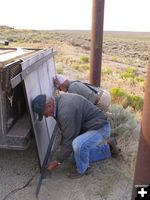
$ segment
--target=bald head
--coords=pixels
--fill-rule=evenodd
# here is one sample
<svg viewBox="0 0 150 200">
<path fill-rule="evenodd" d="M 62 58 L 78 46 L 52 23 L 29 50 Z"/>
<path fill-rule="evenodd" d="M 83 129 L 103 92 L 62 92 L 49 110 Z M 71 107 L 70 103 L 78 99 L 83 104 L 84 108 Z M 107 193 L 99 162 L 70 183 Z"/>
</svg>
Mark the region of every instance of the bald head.
<svg viewBox="0 0 150 200">
<path fill-rule="evenodd" d="M 46 118 L 52 116 L 53 118 L 54 110 L 54 100 L 52 96 L 46 103 L 45 106 L 43 114 Z"/>
</svg>

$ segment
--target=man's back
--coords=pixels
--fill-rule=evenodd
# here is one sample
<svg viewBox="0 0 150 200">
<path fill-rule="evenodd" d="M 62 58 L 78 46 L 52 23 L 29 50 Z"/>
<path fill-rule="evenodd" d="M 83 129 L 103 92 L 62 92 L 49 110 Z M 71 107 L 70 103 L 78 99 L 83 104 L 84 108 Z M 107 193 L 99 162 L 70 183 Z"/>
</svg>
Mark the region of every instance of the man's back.
<svg viewBox="0 0 150 200">
<path fill-rule="evenodd" d="M 104 113 L 99 110 L 99 108 L 98 108 L 82 96 L 75 94 L 61 94 L 60 97 L 58 105 L 58 119 L 67 121 L 65 120 L 71 121 L 72 118 L 76 118 L 76 121 L 73 122 L 77 125 L 80 124 L 80 131 L 82 131 L 81 129 L 83 128 L 88 130 L 92 129 L 92 130 L 101 128 L 103 124 L 103 123 L 107 122 L 107 119 Z"/>
<path fill-rule="evenodd" d="M 94 92 L 83 83 L 79 81 L 72 81 L 74 82 L 70 82 L 68 90 L 69 93 L 74 93 L 80 95 L 84 97 L 94 104 L 95 104 L 97 96 L 98 95 Z"/>
</svg>

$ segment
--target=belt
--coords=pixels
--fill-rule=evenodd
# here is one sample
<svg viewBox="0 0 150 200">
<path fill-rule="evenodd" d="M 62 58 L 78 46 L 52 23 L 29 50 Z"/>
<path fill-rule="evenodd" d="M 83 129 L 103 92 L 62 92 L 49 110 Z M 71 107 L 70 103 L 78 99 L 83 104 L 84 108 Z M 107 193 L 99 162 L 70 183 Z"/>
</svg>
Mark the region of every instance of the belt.
<svg viewBox="0 0 150 200">
<path fill-rule="evenodd" d="M 97 95 L 97 97 L 95 103 L 97 105 L 99 103 L 100 99 L 101 98 L 103 94 L 103 90 L 100 90 Z"/>
</svg>

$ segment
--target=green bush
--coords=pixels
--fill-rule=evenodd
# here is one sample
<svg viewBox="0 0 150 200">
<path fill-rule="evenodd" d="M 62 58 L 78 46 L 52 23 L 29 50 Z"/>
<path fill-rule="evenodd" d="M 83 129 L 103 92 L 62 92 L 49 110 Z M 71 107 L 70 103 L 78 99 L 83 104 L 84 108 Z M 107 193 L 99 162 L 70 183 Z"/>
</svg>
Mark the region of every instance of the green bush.
<svg viewBox="0 0 150 200">
<path fill-rule="evenodd" d="M 126 72 L 122 72 L 120 75 L 122 79 L 128 79 L 126 78 L 134 79 L 134 76 L 136 76 L 132 73 Z"/>
<path fill-rule="evenodd" d="M 127 94 L 122 88 L 111 88 L 110 93 L 112 98 L 112 102 L 119 104 L 125 105 L 126 104 Z"/>
<path fill-rule="evenodd" d="M 116 56 L 112 56 L 111 59 L 111 61 L 115 62 L 119 61 L 118 60 Z"/>
<path fill-rule="evenodd" d="M 89 61 L 89 59 L 87 55 L 82 55 L 81 54 L 80 59 L 83 63 L 88 63 Z"/>
<path fill-rule="evenodd" d="M 128 101 L 128 105 L 132 107 L 136 110 L 142 110 L 144 102 L 143 98 L 139 96 L 133 95 L 128 95 L 127 99 Z"/>
<path fill-rule="evenodd" d="M 143 106 L 143 103 L 144 101 L 142 97 L 134 95 L 130 95 L 127 93 L 121 88 L 111 88 L 110 92 L 111 94 L 113 104 L 114 103 L 120 104 L 124 107 L 126 108 L 126 107 L 130 106 L 136 110 L 139 111 L 137 110 L 142 110 Z"/>
<path fill-rule="evenodd" d="M 137 122 L 136 115 L 133 113 L 132 113 L 126 109 L 124 109 L 122 105 L 113 104 L 110 108 L 110 110 L 109 110 L 112 114 L 113 115 L 109 116 L 109 119 L 111 127 L 111 133 L 113 136 L 122 135 L 128 136 L 128 135 L 132 133 L 132 132 L 137 126 Z"/>
<path fill-rule="evenodd" d="M 79 71 L 83 71 L 81 72 L 89 70 L 90 67 L 89 64 L 81 64 L 77 63 L 73 65 L 74 68 Z"/>
<path fill-rule="evenodd" d="M 127 68 L 127 72 L 130 73 L 135 74 L 137 71 L 138 70 L 134 67 L 131 66 Z"/>
<path fill-rule="evenodd" d="M 135 67 L 128 67 L 126 71 L 121 73 L 120 75 L 122 79 L 129 79 L 127 78 L 131 79 L 134 79 L 136 75 L 136 71 L 137 71 Z"/>
<path fill-rule="evenodd" d="M 113 73 L 112 69 L 109 67 L 105 67 L 102 71 L 103 74 L 108 74 L 109 75 Z"/>
<path fill-rule="evenodd" d="M 142 77 L 136 77 L 136 79 L 135 77 L 136 81 L 140 82 L 144 82 L 146 80 Z"/>
<path fill-rule="evenodd" d="M 112 98 L 116 99 L 114 98 L 118 97 L 126 97 L 127 95 L 127 93 L 121 88 L 111 88 L 110 92 L 112 96 Z"/>
<path fill-rule="evenodd" d="M 57 74 L 63 74 L 64 72 L 64 70 L 62 66 L 60 65 L 56 65 L 56 68 Z"/>
</svg>

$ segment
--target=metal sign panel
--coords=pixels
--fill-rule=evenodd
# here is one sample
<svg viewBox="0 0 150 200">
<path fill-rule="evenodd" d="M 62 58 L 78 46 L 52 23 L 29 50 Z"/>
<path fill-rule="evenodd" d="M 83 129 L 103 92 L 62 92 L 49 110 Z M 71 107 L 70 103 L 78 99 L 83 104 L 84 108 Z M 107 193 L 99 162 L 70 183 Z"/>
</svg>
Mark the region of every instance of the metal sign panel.
<svg viewBox="0 0 150 200">
<path fill-rule="evenodd" d="M 37 95 L 42 94 L 46 94 L 47 97 L 50 97 L 54 92 L 53 78 L 56 74 L 55 70 L 54 55 L 53 49 L 47 49 L 49 50 L 44 50 L 39 52 L 34 56 L 33 57 L 28 59 L 21 63 L 22 69 L 22 73 L 26 71 L 26 69 L 30 69 L 30 66 L 36 65 L 36 67 L 34 67 L 34 70 L 30 70 L 30 73 L 23 78 L 24 80 L 27 97 L 33 127 L 35 135 L 38 151 L 41 166 L 42 166 L 47 149 L 51 136 L 54 130 L 56 124 L 55 120 L 51 117 L 47 118 L 43 118 L 42 122 L 37 120 L 37 115 L 32 111 L 31 104 L 32 101 Z M 48 57 L 50 58 L 48 59 L 44 59 Z M 45 62 L 41 62 L 42 59 Z"/>
</svg>

